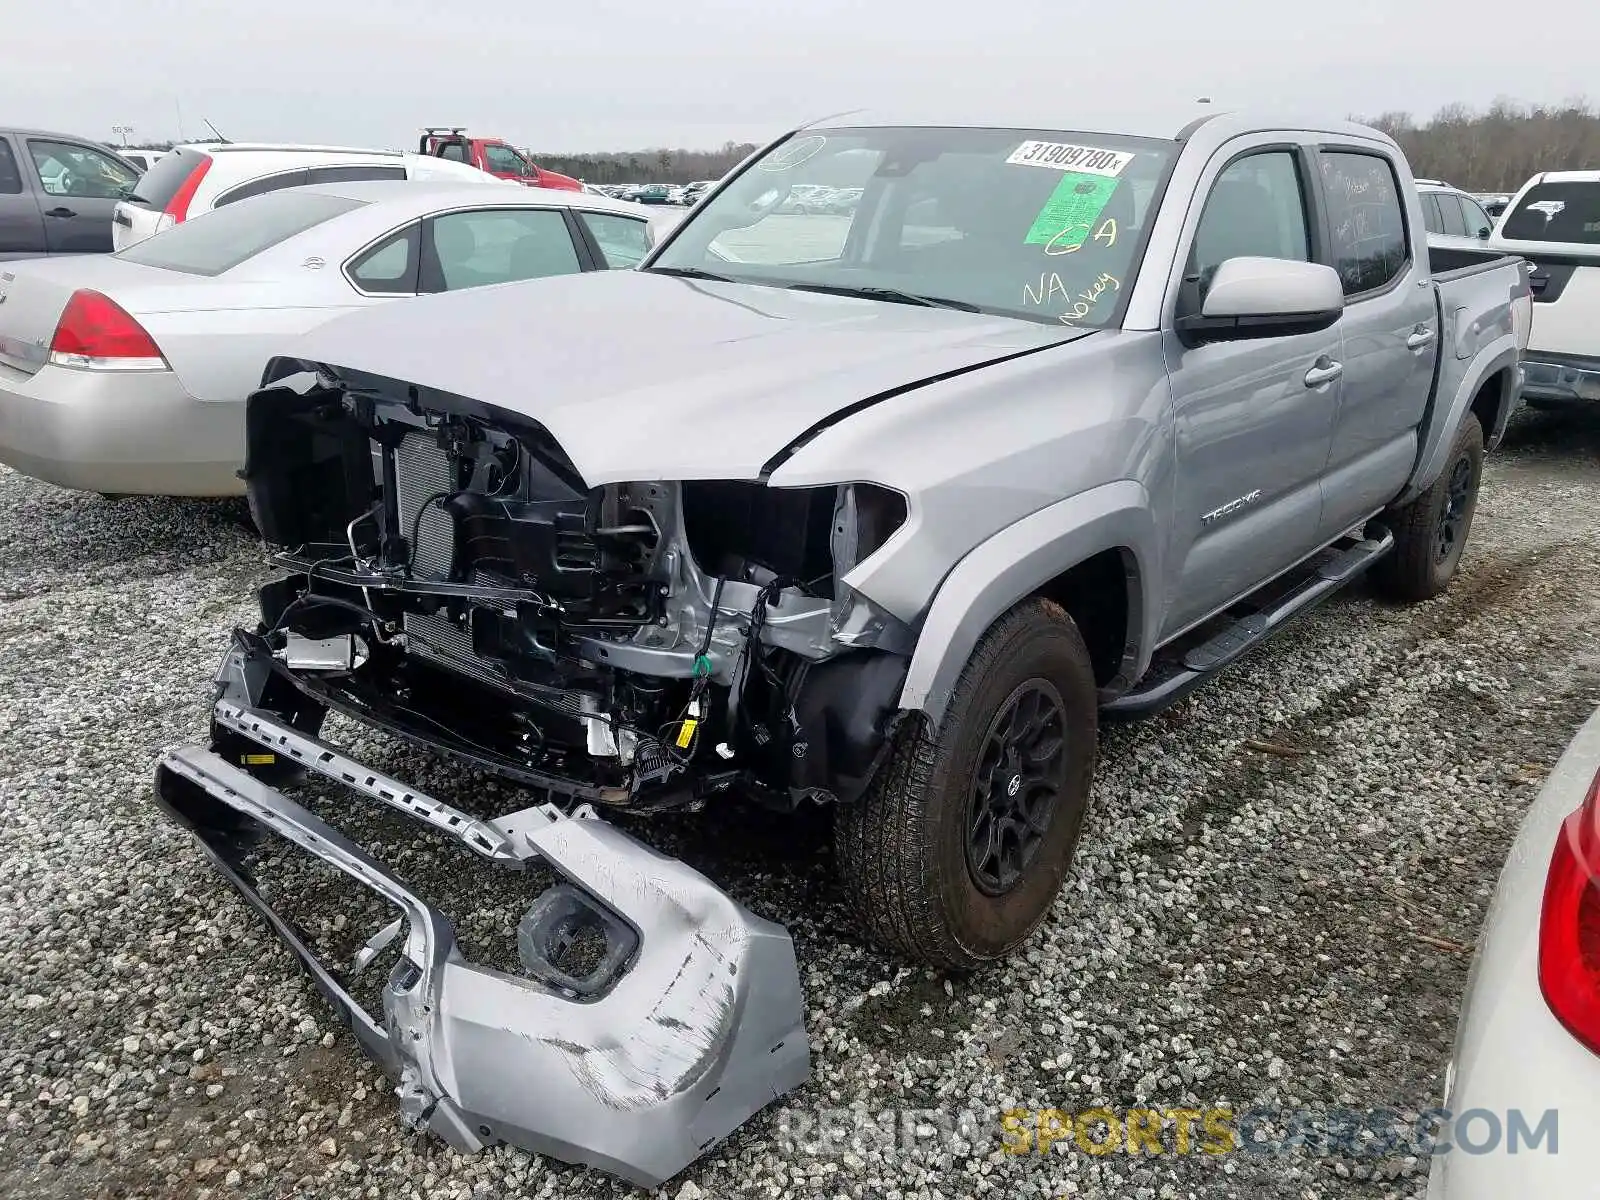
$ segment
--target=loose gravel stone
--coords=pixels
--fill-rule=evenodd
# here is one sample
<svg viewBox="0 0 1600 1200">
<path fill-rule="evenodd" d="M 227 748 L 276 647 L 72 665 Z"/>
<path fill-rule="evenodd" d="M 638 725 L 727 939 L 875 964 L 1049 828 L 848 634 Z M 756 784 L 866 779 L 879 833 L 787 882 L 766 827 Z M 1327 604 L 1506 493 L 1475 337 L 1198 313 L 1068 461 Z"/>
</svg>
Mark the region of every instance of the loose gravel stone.
<svg viewBox="0 0 1600 1200">
<path fill-rule="evenodd" d="M 1600 425 L 1532 413 L 1492 459 L 1463 571 L 1446 597 L 1414 608 L 1389 607 L 1359 589 L 1318 610 L 1189 701 L 1148 722 L 1104 729 L 1094 805 L 1072 874 L 1050 920 L 1013 961 L 966 978 L 910 969 L 862 943 L 833 886 L 825 818 L 779 818 L 732 805 L 625 825 L 794 933 L 805 992 L 815 1078 L 658 1192 L 661 1197 L 1197 1197 L 1422 1196 L 1427 1158 L 1088 1153 L 1074 1128 L 1044 1153 L 1008 1154 L 1000 1142 L 1002 1109 L 1390 1107 L 1414 1116 L 1437 1101 L 1470 949 L 1519 816 L 1581 718 L 1600 701 Z M 468 1158 L 402 1128 L 390 1083 L 363 1057 L 279 944 L 149 801 L 150 766 L 161 747 L 205 737 L 209 682 L 232 625 L 253 620 L 252 591 L 269 573 L 235 503 L 105 499 L 53 489 L 0 469 L 0 1085 L 0 1194 L 45 1199 L 187 1195 L 450 1198 L 634 1196 L 626 1184 L 500 1146 Z M 471 956 L 515 964 L 515 922 L 540 881 L 486 876 L 479 861 L 389 813 L 313 787 L 306 797 L 453 915 Z M 327 731 L 373 765 L 488 815 L 521 806 L 515 788 L 443 765 L 343 721 Z M 292 855 L 266 856 L 263 881 L 310 893 L 302 921 L 322 953 L 346 952 L 388 919 L 369 897 L 317 890 L 315 873 Z"/>
</svg>

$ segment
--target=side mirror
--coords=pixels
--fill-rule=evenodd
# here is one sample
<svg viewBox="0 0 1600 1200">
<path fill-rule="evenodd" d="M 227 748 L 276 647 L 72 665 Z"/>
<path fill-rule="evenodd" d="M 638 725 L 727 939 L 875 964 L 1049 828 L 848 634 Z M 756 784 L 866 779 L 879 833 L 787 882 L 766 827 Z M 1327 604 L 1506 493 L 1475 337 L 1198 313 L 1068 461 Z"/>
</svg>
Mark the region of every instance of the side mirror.
<svg viewBox="0 0 1600 1200">
<path fill-rule="evenodd" d="M 1343 288 L 1337 272 L 1327 265 L 1264 257 L 1239 257 L 1226 260 L 1217 267 L 1198 315 L 1181 316 L 1176 323 L 1179 331 L 1207 341 L 1268 337 L 1318 332 L 1332 326 L 1342 315 L 1344 304 Z"/>
<path fill-rule="evenodd" d="M 1486 239 L 1490 237 L 1491 233 L 1490 227 L 1484 226 L 1479 229 L 1477 236 L 1481 239 Z"/>
</svg>

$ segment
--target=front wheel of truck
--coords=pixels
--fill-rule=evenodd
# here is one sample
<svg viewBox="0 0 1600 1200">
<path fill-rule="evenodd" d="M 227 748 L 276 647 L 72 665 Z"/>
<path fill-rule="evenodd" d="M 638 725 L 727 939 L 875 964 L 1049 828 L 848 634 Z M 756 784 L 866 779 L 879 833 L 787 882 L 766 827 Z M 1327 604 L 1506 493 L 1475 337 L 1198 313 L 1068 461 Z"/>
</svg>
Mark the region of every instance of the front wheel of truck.
<svg viewBox="0 0 1600 1200">
<path fill-rule="evenodd" d="M 1395 538 L 1394 551 L 1374 569 L 1376 582 L 1387 595 L 1404 602 L 1418 602 L 1436 597 L 1446 590 L 1460 563 L 1474 517 L 1481 479 L 1484 454 L 1483 430 L 1477 418 L 1469 412 L 1457 433 L 1442 472 L 1429 489 L 1405 506 L 1389 514 Z"/>
<path fill-rule="evenodd" d="M 1088 651 L 1073 620 L 1055 603 L 1037 599 L 1023 602 L 999 619 L 982 638 L 953 690 L 951 700 L 937 729 L 912 721 L 902 727 L 891 755 L 865 796 L 835 813 L 835 854 L 843 887 L 869 936 L 888 949 L 937 968 L 966 970 L 1000 959 L 1018 947 L 1042 923 L 1067 876 L 1089 801 L 1097 738 L 1097 688 Z"/>
</svg>

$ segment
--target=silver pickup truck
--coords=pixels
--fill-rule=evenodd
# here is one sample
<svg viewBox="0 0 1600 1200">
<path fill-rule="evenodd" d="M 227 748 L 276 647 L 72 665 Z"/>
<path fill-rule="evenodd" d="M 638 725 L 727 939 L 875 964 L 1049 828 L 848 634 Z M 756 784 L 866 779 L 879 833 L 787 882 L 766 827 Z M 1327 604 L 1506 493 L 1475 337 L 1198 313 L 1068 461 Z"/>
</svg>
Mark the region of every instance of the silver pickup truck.
<svg viewBox="0 0 1600 1200">
<path fill-rule="evenodd" d="M 172 750 L 158 768 L 157 794 L 286 938 L 400 1084 L 406 1111 L 464 1148 L 498 1138 L 656 1181 L 807 1074 L 798 982 L 787 936 L 598 817 L 712 803 L 736 793 L 776 807 L 833 805 L 841 881 L 872 937 L 906 957 L 969 969 L 1009 954 L 1043 922 L 1067 875 L 1091 792 L 1099 719 L 1166 706 L 1370 567 L 1389 594 L 1412 602 L 1440 594 L 1457 569 L 1473 518 L 1482 464 L 1515 407 L 1529 292 L 1521 260 L 1464 252 L 1428 257 L 1420 204 L 1405 157 L 1382 133 L 1341 122 L 1299 129 L 1206 109 L 1192 121 L 1067 129 L 842 118 L 782 137 L 730 174 L 640 269 L 442 295 L 341 318 L 285 350 L 248 403 L 247 481 L 254 520 L 287 574 L 261 590 L 261 625 L 237 632 L 221 670 L 211 746 Z M 461 963 L 443 916 L 281 789 L 307 768 L 417 817 L 505 866 L 552 861 L 568 880 L 529 909 L 517 979 Z M 250 883 L 243 826 L 264 826 L 394 900 L 411 932 L 378 1021 L 282 922 Z M 533 789 L 542 804 L 506 818 L 419 794 L 317 738 L 330 709 Z M 786 198 L 815 184 L 853 197 L 845 211 L 798 213 Z M 581 929 L 598 947 L 583 970 L 558 962 Z"/>
</svg>

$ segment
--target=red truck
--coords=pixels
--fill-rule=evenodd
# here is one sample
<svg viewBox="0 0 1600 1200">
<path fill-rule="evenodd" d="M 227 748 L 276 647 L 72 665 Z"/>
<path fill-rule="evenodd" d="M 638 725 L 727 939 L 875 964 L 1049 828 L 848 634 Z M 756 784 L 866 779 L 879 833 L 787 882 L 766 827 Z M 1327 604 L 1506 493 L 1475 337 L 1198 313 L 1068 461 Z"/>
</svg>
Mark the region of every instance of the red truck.
<svg viewBox="0 0 1600 1200">
<path fill-rule="evenodd" d="M 516 180 L 528 186 L 562 190 L 582 191 L 583 184 L 577 179 L 539 167 L 522 152 L 501 139 L 469 137 L 461 127 L 429 127 L 424 130 L 418 146 L 419 153 L 466 163 L 500 178 Z"/>
</svg>

